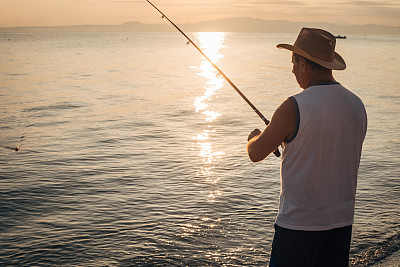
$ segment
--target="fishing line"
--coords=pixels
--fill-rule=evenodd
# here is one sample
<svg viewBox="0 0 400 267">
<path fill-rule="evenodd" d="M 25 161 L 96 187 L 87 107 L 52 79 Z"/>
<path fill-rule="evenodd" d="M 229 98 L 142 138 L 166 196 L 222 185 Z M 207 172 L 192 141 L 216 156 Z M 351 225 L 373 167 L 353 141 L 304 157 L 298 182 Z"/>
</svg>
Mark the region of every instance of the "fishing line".
<svg viewBox="0 0 400 267">
<path fill-rule="evenodd" d="M 173 22 L 159 9 L 151 2 L 148 0 L 146 0 L 149 4 L 153 6 L 162 16 L 161 18 L 166 20 L 188 40 L 187 45 L 192 44 L 202 55 L 217 71 L 219 76 L 222 76 L 235 90 L 246 102 L 253 110 L 264 122 L 267 126 L 270 122 L 270 121 L 264 117 L 261 113 L 248 99 L 238 88 L 222 71 L 222 70 L 217 67 L 207 56 L 179 27 Z M 279 149 L 276 149 L 273 153 L 278 157 L 281 155 Z"/>
</svg>

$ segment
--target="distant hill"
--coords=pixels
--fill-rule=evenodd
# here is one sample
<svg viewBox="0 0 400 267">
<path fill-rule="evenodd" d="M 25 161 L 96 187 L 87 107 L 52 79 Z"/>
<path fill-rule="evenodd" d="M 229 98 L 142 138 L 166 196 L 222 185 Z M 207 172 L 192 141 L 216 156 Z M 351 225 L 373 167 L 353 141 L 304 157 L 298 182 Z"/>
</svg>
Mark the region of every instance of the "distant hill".
<svg viewBox="0 0 400 267">
<path fill-rule="evenodd" d="M 242 17 L 244 18 L 227 18 L 215 20 L 196 23 L 178 25 L 183 30 L 189 32 L 215 31 L 218 32 L 241 32 L 264 33 L 297 33 L 303 27 L 313 27 L 325 29 L 335 34 L 373 34 L 396 35 L 400 35 L 400 27 L 373 24 L 365 25 L 335 24 L 331 23 L 305 22 L 296 22 L 276 20 L 267 20 Z M 174 31 L 171 27 L 165 23 L 155 24 L 145 24 L 138 22 L 128 22 L 120 25 L 86 25 L 64 26 L 22 27 L 0 28 L 0 32 L 4 33 L 16 32 L 14 33 L 29 32 L 159 32 Z"/>
</svg>

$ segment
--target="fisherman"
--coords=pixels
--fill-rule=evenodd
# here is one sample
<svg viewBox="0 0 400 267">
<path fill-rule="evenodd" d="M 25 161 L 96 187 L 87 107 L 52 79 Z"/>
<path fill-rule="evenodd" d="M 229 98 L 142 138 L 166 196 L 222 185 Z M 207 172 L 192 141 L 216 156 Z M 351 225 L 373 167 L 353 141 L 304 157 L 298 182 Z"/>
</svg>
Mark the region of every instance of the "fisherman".
<svg viewBox="0 0 400 267">
<path fill-rule="evenodd" d="M 363 142 L 366 134 L 367 124 L 367 115 L 361 99 L 336 81 L 331 70 L 344 70 L 346 66 L 345 61 L 335 50 L 336 39 L 331 33 L 320 29 L 302 28 L 294 44 L 280 44 L 276 47 L 292 51 L 293 74 L 303 91 L 286 99 L 276 110 L 269 124 L 262 133 L 258 128 L 249 134 L 247 147 L 248 155 L 253 162 L 261 161 L 282 144 L 283 150 L 281 165 L 281 190 L 278 214 L 275 223 L 275 233 L 272 245 L 270 266 L 325 266 L 348 266 L 351 236 L 354 213 L 357 178 Z"/>
</svg>

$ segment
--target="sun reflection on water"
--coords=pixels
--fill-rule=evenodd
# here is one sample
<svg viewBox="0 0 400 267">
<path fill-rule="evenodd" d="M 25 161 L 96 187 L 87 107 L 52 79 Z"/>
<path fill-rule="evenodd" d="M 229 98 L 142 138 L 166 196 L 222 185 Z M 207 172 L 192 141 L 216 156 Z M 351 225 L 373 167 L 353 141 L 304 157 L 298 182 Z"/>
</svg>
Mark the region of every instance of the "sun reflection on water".
<svg viewBox="0 0 400 267">
<path fill-rule="evenodd" d="M 198 68 L 199 71 L 198 75 L 206 79 L 203 95 L 196 97 L 194 104 L 196 112 L 200 112 L 204 115 L 205 129 L 194 137 L 195 145 L 199 150 L 199 155 L 201 158 L 203 163 L 198 175 L 204 176 L 207 183 L 214 184 L 218 184 L 218 178 L 212 175 L 212 170 L 225 153 L 222 151 L 214 151 L 212 142 L 209 140 L 215 132 L 213 129 L 213 122 L 222 115 L 216 111 L 211 109 L 209 105 L 215 96 L 217 91 L 222 87 L 224 80 L 218 74 L 217 70 L 205 59 L 203 60 Z M 202 32 L 198 34 L 198 40 L 199 46 L 210 59 L 210 60 L 216 64 L 223 56 L 220 51 L 224 46 L 226 36 L 225 33 L 215 32 Z M 222 191 L 214 190 L 208 194 L 207 198 L 208 202 L 214 202 L 217 197 L 222 195 Z"/>
</svg>

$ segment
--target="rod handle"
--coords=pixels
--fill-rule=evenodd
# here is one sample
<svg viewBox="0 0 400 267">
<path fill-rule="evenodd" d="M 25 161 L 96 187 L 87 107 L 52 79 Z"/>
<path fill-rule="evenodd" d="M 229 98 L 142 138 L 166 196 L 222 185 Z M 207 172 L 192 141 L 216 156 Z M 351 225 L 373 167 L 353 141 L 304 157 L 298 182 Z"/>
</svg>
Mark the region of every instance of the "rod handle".
<svg viewBox="0 0 400 267">
<path fill-rule="evenodd" d="M 281 155 L 281 154 L 278 148 L 273 152 L 276 157 L 280 157 Z"/>
</svg>

